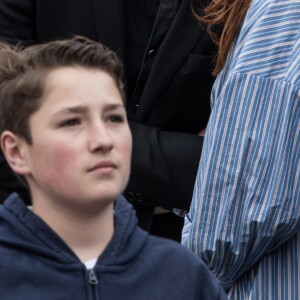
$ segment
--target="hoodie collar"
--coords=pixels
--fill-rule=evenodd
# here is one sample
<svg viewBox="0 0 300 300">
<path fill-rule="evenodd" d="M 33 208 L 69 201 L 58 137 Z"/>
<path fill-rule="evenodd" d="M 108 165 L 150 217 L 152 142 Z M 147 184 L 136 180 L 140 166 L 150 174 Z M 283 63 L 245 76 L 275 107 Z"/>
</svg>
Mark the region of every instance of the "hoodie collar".
<svg viewBox="0 0 300 300">
<path fill-rule="evenodd" d="M 52 262 L 72 265 L 81 263 L 75 254 L 53 230 L 41 219 L 26 207 L 24 203 L 17 194 L 13 194 L 6 199 L 0 211 L 0 218 L 6 219 L 5 225 L 9 225 L 9 237 L 4 233 L 0 238 L 1 242 L 13 244 L 14 247 L 23 248 L 23 251 L 29 251 L 35 255 L 43 257 Z M 112 238 L 108 245 L 97 261 L 96 268 L 109 269 L 117 271 L 127 266 L 141 251 L 149 235 L 137 226 L 137 219 L 133 208 L 122 195 L 117 198 L 114 211 L 114 233 Z"/>
</svg>

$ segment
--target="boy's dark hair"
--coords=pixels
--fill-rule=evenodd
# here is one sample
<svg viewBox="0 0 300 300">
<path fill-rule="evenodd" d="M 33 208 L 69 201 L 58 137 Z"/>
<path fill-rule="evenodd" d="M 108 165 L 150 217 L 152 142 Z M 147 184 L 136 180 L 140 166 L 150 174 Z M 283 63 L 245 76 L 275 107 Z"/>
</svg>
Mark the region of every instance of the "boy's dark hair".
<svg viewBox="0 0 300 300">
<path fill-rule="evenodd" d="M 4 130 L 8 130 L 23 138 L 30 144 L 33 142 L 29 126 L 29 119 L 32 114 L 37 111 L 42 103 L 42 98 L 45 91 L 45 85 L 46 79 L 50 72 L 61 67 L 68 67 L 77 66 L 87 68 L 98 69 L 107 72 L 114 80 L 120 92 L 123 101 L 125 101 L 124 91 L 122 77 L 122 66 L 121 62 L 115 53 L 103 45 L 84 37 L 77 36 L 71 39 L 52 41 L 47 43 L 33 46 L 23 49 L 0 43 L 0 135 Z"/>
</svg>

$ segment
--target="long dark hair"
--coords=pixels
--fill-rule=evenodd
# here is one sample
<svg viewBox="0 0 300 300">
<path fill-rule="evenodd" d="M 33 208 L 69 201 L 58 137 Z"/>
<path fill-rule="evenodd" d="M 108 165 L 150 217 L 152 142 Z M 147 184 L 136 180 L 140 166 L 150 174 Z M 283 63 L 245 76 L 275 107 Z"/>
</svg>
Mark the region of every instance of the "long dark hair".
<svg viewBox="0 0 300 300">
<path fill-rule="evenodd" d="M 216 60 L 216 64 L 213 71 L 213 75 L 217 75 L 221 71 L 225 64 L 228 53 L 231 45 L 237 33 L 241 26 L 242 22 L 249 7 L 252 0 L 212 0 L 210 4 L 203 9 L 199 10 L 196 5 L 193 5 L 193 12 L 196 18 L 202 23 L 207 26 L 209 32 L 212 38 L 218 47 L 218 52 Z M 216 34 L 213 28 L 217 26 L 221 28 L 220 32 Z"/>
</svg>

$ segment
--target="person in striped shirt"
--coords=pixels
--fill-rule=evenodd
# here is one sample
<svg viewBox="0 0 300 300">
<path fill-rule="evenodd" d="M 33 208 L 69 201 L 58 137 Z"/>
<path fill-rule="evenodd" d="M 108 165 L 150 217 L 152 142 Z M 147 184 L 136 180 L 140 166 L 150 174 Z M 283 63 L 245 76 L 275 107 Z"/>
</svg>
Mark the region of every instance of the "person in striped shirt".
<svg viewBox="0 0 300 300">
<path fill-rule="evenodd" d="M 300 0 L 219 0 L 215 0 L 203 11 L 198 14 L 199 20 L 212 26 L 220 24 L 223 30 L 218 40 L 219 52 L 214 73 L 218 75 L 213 88 L 211 99 L 212 112 L 207 128 L 190 211 L 186 216 L 182 242 L 186 247 L 201 257 L 226 289 L 229 299 L 293 300 L 300 299 L 300 99 Z"/>
</svg>

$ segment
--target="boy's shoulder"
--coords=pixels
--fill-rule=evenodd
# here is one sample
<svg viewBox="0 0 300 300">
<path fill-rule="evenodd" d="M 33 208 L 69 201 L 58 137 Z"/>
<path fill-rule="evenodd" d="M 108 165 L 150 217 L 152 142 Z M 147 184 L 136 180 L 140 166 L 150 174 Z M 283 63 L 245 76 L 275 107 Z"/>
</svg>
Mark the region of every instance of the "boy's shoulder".
<svg viewBox="0 0 300 300">
<path fill-rule="evenodd" d="M 163 238 L 149 235 L 143 249 L 140 254 L 140 261 L 142 261 L 144 270 L 149 275 L 152 273 L 157 282 L 160 282 L 164 288 L 169 289 L 169 296 L 172 294 L 174 299 L 178 299 L 179 295 L 183 296 L 184 294 L 185 299 L 208 299 L 212 300 L 217 299 L 226 299 L 226 296 L 222 287 L 201 259 L 177 242 Z"/>
<path fill-rule="evenodd" d="M 149 235 L 148 240 L 146 245 L 145 254 L 147 255 L 148 251 L 153 254 L 154 252 L 157 260 L 159 257 L 166 263 L 168 262 L 179 266 L 181 265 L 185 267 L 190 264 L 191 264 L 193 268 L 206 267 L 203 261 L 197 256 L 188 250 L 183 246 L 177 242 L 172 240 L 160 237 Z"/>
</svg>

